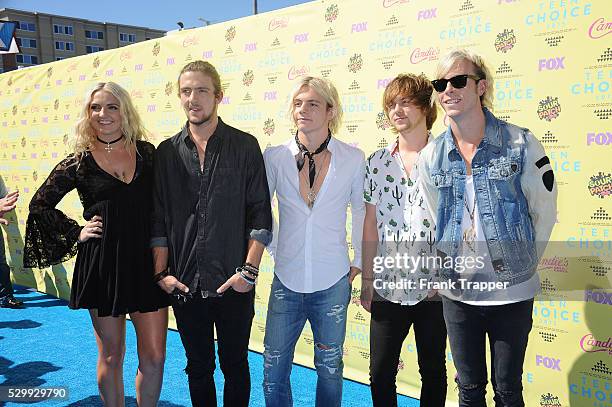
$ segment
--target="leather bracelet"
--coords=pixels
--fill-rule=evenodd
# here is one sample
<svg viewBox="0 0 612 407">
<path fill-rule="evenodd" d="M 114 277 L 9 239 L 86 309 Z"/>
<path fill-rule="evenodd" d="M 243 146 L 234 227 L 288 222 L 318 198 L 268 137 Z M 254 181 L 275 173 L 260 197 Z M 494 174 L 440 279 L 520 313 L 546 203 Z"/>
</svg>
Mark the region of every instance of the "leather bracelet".
<svg viewBox="0 0 612 407">
<path fill-rule="evenodd" d="M 256 281 L 257 280 L 247 277 L 243 271 L 237 271 L 237 272 L 240 276 L 247 284 L 251 285 L 255 285 Z"/>
<path fill-rule="evenodd" d="M 153 279 L 154 283 L 157 283 L 169 275 L 169 269 L 167 266 L 165 269 L 158 273 L 153 276 Z"/>
</svg>

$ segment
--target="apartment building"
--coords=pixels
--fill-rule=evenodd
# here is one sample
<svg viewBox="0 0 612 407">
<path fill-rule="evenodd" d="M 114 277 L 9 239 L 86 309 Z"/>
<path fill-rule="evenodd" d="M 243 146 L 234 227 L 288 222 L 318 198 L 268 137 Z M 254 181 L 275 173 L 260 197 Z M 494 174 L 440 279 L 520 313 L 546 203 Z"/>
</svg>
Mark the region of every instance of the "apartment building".
<svg viewBox="0 0 612 407">
<path fill-rule="evenodd" d="M 134 43 L 164 36 L 166 31 L 142 27 L 103 22 L 92 21 L 78 18 L 6 8 L 0 8 L 0 20 L 18 22 L 18 27 L 16 31 L 16 38 L 21 50 L 21 54 L 4 54 L 0 60 L 0 73 L 20 68 L 59 60 L 76 56 L 124 46 Z"/>
</svg>

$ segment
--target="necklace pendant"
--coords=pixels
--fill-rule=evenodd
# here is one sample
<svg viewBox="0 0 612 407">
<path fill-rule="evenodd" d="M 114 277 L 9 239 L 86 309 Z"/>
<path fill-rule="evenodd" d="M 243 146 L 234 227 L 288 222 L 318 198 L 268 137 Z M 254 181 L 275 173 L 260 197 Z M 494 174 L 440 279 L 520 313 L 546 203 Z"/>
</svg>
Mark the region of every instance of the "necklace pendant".
<svg viewBox="0 0 612 407">
<path fill-rule="evenodd" d="M 475 248 L 476 232 L 473 226 L 473 225 L 469 227 L 471 228 L 466 229 L 463 233 L 463 240 L 471 251 L 475 253 Z"/>
<path fill-rule="evenodd" d="M 110 153 L 111 152 L 113 148 L 109 145 L 111 144 L 107 144 L 106 147 L 103 148 L 108 152 L 106 153 Z"/>
<path fill-rule="evenodd" d="M 308 204 L 307 202 L 307 204 L 310 209 L 312 209 L 314 205 L 316 198 L 316 194 L 314 191 L 310 190 L 307 195 Z"/>
</svg>

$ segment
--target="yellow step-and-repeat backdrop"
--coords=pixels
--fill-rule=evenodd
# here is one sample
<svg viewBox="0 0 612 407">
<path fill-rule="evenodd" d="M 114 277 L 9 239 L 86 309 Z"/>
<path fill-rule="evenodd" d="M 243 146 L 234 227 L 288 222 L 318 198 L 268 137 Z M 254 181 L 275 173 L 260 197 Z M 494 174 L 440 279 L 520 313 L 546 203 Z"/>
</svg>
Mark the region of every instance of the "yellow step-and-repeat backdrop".
<svg viewBox="0 0 612 407">
<path fill-rule="evenodd" d="M 531 129 L 548 151 L 559 185 L 558 223 L 540 270 L 544 271 L 543 294 L 535 300 L 534 321 L 524 368 L 523 380 L 527 406 L 612 406 L 612 330 L 611 326 L 612 290 L 596 291 L 597 287 L 609 288 L 612 269 L 610 231 L 612 224 L 612 127 L 609 120 L 612 115 L 612 4 L 607 0 L 342 0 L 320 1 L 198 29 L 191 29 L 163 38 L 0 75 L 0 172 L 9 188 L 21 190 L 20 207 L 8 216 L 12 222 L 6 229 L 7 255 L 15 281 L 67 299 L 74 261 L 45 270 L 22 268 L 23 237 L 29 199 L 56 163 L 70 152 L 74 126 L 86 92 L 97 81 L 116 81 L 129 90 L 156 144 L 177 132 L 185 121 L 176 96 L 177 73 L 184 64 L 195 59 L 209 60 L 219 69 L 225 94 L 219 113 L 227 123 L 256 135 L 262 148 L 283 142 L 294 134 L 286 113 L 289 92 L 297 78 L 303 75 L 323 76 L 333 81 L 339 90 L 346 116 L 339 138 L 363 149 L 368 154 L 394 139 L 381 108 L 381 94 L 387 82 L 400 72 L 424 73 L 431 77 L 439 57 L 455 46 L 470 47 L 485 56 L 495 77 L 495 115 Z M 353 289 L 345 348 L 345 377 L 368 382 L 369 344 L 369 314 L 359 306 L 359 285 Z M 251 348 L 261 352 L 273 263 L 266 257 L 257 291 L 256 316 L 253 324 Z M 404 344 L 398 369 L 398 391 L 411 396 L 420 394 L 414 337 L 411 333 Z M 295 362 L 312 366 L 313 337 L 308 325 L 299 340 Z M 569 276 L 592 288 L 571 298 L 560 286 Z M 70 216 L 80 221 L 82 209 L 74 192 L 59 205 Z M 449 405 L 456 404 L 452 355 L 448 350 Z M 572 262 L 562 256 L 563 248 L 585 250 L 590 256 Z M 441 118 L 433 129 L 436 135 L 444 128 Z"/>
</svg>

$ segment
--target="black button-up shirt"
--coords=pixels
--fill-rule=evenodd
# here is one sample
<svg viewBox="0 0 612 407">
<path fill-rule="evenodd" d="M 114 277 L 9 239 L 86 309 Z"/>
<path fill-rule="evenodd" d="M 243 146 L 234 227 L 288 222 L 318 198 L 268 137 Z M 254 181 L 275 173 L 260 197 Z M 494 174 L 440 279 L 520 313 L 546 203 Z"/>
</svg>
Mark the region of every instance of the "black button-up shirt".
<svg viewBox="0 0 612 407">
<path fill-rule="evenodd" d="M 154 203 L 151 246 L 168 247 L 170 272 L 194 292 L 199 285 L 200 289 L 213 295 L 218 287 L 226 281 L 246 259 L 248 239 L 255 239 L 266 245 L 271 241 L 272 219 L 269 192 L 263 159 L 257 139 L 251 135 L 227 125 L 219 118 L 217 128 L 207 143 L 202 169 L 198 157 L 197 147 L 190 137 L 187 124 L 178 134 L 160 143 L 156 151 L 154 166 Z"/>
</svg>

